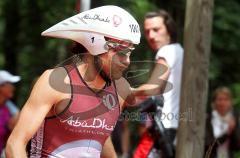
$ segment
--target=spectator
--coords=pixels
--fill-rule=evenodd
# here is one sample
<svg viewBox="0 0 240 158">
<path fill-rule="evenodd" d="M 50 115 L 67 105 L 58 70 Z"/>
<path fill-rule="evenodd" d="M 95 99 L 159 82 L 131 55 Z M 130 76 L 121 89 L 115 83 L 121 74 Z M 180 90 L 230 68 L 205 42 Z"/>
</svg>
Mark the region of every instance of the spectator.
<svg viewBox="0 0 240 158">
<path fill-rule="evenodd" d="M 240 143 L 239 134 L 239 128 L 238 115 L 236 111 L 234 111 L 232 103 L 232 95 L 230 90 L 226 87 L 219 87 L 221 88 L 217 88 L 213 94 L 212 101 L 212 110 L 210 114 L 208 115 L 206 123 L 206 136 L 205 138 L 206 156 L 210 158 L 233 158 L 233 151 L 235 150 L 239 150 L 239 141 Z"/>
<path fill-rule="evenodd" d="M 175 116 L 179 114 L 180 95 L 181 79 L 182 73 L 183 53 L 183 49 L 179 43 L 177 43 L 177 35 L 175 23 L 171 16 L 165 10 L 160 10 L 155 12 L 150 12 L 145 15 L 144 26 L 144 30 L 145 36 L 150 47 L 156 55 L 155 59 L 158 63 L 160 60 L 163 65 L 168 65 L 170 69 L 170 73 L 167 81 L 171 83 L 173 87 L 170 91 L 163 94 L 164 100 L 164 106 L 162 110 L 163 115 L 167 116 L 172 115 L 172 119 L 168 119 L 171 117 L 166 117 L 161 121 L 166 129 L 166 134 L 168 135 L 172 145 L 175 141 L 176 132 L 178 127 L 178 121 Z M 136 157 L 140 157 L 143 152 L 138 147 L 135 153 Z M 155 75 L 156 71 L 154 70 L 151 76 L 150 80 L 154 80 Z M 147 130 L 142 127 L 140 129 L 141 133 L 145 133 L 143 132 Z M 148 137 L 146 133 L 142 135 L 144 136 L 147 141 Z M 142 138 L 141 141 L 144 142 L 144 138 Z M 148 88 L 145 85 L 144 88 Z"/>
<path fill-rule="evenodd" d="M 8 100 L 10 99 L 14 96 L 14 92 L 15 88 L 13 84 L 21 80 L 19 76 L 15 76 L 4 70 L 1 70 L 0 73 L 0 154 L 5 146 L 6 142 L 6 141 L 11 131 L 16 123 L 18 115 L 18 110 L 12 101 Z"/>
</svg>

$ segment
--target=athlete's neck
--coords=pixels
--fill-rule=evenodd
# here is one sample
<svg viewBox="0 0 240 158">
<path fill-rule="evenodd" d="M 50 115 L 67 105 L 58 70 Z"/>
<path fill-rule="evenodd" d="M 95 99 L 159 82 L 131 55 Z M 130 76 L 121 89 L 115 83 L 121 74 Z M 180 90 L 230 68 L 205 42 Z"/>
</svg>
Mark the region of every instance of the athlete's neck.
<svg viewBox="0 0 240 158">
<path fill-rule="evenodd" d="M 99 72 L 96 68 L 94 64 L 94 56 L 90 55 L 85 55 L 82 59 L 83 63 L 78 66 L 78 69 L 85 82 L 87 83 L 89 87 L 97 91 L 102 89 L 105 86 L 106 82 L 101 76 Z"/>
</svg>

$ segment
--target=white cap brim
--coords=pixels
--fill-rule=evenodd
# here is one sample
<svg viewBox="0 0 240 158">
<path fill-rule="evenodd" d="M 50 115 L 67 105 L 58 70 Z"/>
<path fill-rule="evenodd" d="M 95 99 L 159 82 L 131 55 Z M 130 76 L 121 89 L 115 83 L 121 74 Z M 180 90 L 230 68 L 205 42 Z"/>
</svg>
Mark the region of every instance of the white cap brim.
<svg viewBox="0 0 240 158">
<path fill-rule="evenodd" d="M 21 76 L 14 76 L 10 78 L 9 79 L 8 81 L 12 83 L 14 83 L 19 82 L 21 78 L 19 77 Z"/>
<path fill-rule="evenodd" d="M 17 76 L 13 75 L 7 71 L 3 70 L 0 70 L 0 84 L 7 83 L 5 82 L 15 83 L 20 81 L 21 79 L 21 77 L 16 75 Z"/>
</svg>

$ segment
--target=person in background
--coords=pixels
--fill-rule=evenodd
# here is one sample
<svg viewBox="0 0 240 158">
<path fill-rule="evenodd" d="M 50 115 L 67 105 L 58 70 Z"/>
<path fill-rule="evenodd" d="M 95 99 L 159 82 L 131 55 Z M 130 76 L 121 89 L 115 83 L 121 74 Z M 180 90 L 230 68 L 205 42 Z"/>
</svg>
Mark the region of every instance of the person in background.
<svg viewBox="0 0 240 158">
<path fill-rule="evenodd" d="M 15 104 L 10 100 L 14 95 L 14 92 L 15 88 L 13 84 L 21 80 L 19 76 L 15 76 L 4 70 L 0 70 L 0 155 L 6 144 L 6 141 L 10 133 L 14 127 L 17 121 L 19 111 Z"/>
<path fill-rule="evenodd" d="M 219 87 L 214 91 L 212 99 L 212 110 L 210 114 L 208 115 L 206 123 L 205 147 L 206 149 L 206 156 L 210 158 L 233 158 L 233 151 L 239 150 L 240 148 L 240 134 L 238 116 L 238 112 L 233 109 L 232 96 L 230 89 L 226 87 Z"/>
<path fill-rule="evenodd" d="M 170 72 L 167 81 L 172 84 L 172 88 L 170 91 L 163 93 L 164 101 L 164 105 L 161 114 L 165 116 L 162 122 L 166 130 L 166 134 L 168 135 L 170 140 L 172 144 L 176 143 L 175 139 L 178 126 L 178 121 L 180 120 L 175 119 L 179 112 L 180 96 L 180 92 L 182 73 L 183 54 L 183 49 L 181 45 L 177 41 L 177 33 L 175 23 L 173 19 L 167 11 L 163 10 L 158 10 L 160 11 L 150 12 L 146 13 L 144 21 L 144 33 L 148 43 L 153 52 L 156 53 L 155 58 L 156 61 L 160 60 L 164 63 L 169 66 Z M 152 139 L 149 133 L 150 132 L 146 132 L 146 125 L 141 125 L 139 130 L 143 135 L 141 139 L 138 147 L 135 152 L 135 158 L 139 158 L 142 155 L 148 154 L 143 144 L 144 144 L 145 140 L 150 140 Z M 153 71 L 150 80 L 154 80 L 154 74 L 157 72 Z M 147 85 L 142 85 L 146 88 L 147 88 Z M 147 125 L 149 128 L 149 120 Z"/>
</svg>

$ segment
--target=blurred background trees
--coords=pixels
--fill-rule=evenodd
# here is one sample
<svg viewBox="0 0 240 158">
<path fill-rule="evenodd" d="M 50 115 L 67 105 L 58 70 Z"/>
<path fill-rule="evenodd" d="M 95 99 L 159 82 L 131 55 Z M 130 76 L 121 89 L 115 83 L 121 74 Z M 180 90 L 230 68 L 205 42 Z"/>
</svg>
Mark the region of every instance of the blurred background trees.
<svg viewBox="0 0 240 158">
<path fill-rule="evenodd" d="M 47 39 L 41 36 L 41 32 L 56 23 L 76 13 L 77 0 L 67 1 L 63 0 L 55 1 L 44 1 L 38 0 L 34 1 L 28 0 L 15 1 L 1 0 L 0 3 L 0 68 L 9 70 L 10 72 L 21 75 L 23 79 L 19 85 L 17 101 L 20 106 L 24 103 L 31 87 L 31 82 L 47 68 L 52 67 L 70 55 L 68 48 L 71 43 L 67 40 L 55 39 L 49 38 Z M 215 4 L 213 28 L 212 50 L 210 62 L 210 91 L 216 87 L 222 85 L 230 86 L 234 93 L 236 106 L 240 104 L 240 90 L 240 61 L 238 55 L 240 48 L 240 22 L 238 18 L 240 15 L 240 0 L 229 0 L 227 1 L 215 0 Z M 167 9 L 176 20 L 178 27 L 179 40 L 182 44 L 183 29 L 185 9 L 185 0 L 174 1 L 174 0 L 123 0 L 104 0 L 102 1 L 92 0 L 91 7 L 96 7 L 102 5 L 117 5 L 123 7 L 133 14 L 142 26 L 143 19 L 145 12 L 159 8 Z M 150 52 L 144 37 L 132 56 L 132 61 L 145 60 L 149 60 L 153 59 L 154 54 Z M 152 64 L 133 64 L 130 69 L 141 69 Z M 132 84 L 136 85 L 145 80 L 147 75 L 141 77 L 135 78 Z"/>
</svg>

